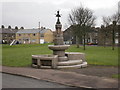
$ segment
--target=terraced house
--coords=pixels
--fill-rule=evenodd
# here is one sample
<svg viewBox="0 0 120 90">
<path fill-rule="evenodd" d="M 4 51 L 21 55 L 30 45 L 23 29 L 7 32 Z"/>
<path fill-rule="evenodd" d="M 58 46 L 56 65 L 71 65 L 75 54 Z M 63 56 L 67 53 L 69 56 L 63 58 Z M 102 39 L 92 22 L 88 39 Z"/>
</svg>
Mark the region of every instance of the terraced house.
<svg viewBox="0 0 120 90">
<path fill-rule="evenodd" d="M 25 44 L 37 44 L 42 43 L 40 44 L 45 43 L 49 43 L 53 42 L 53 32 L 49 29 L 41 29 L 43 30 L 35 29 L 22 29 L 24 30 L 19 30 L 16 34 L 16 40 L 20 42 L 18 43 Z"/>
<path fill-rule="evenodd" d="M 18 30 L 17 29 L 5 28 L 0 28 L 0 45 L 1 43 L 6 44 L 10 44 L 14 39 L 15 41 L 16 33 Z"/>
</svg>

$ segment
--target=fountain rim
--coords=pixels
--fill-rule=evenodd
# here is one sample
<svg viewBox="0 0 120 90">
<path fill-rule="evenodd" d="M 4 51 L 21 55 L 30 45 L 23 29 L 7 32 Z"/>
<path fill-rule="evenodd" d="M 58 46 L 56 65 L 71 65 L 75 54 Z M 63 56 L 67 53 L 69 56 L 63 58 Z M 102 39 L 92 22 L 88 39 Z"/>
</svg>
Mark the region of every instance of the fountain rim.
<svg viewBox="0 0 120 90">
<path fill-rule="evenodd" d="M 48 45 L 48 48 L 52 50 L 61 50 L 59 51 L 64 50 L 69 49 L 67 48 L 71 45 Z"/>
<path fill-rule="evenodd" d="M 48 48 L 50 46 L 61 47 L 68 46 L 69 47 L 71 45 L 48 45 Z"/>
</svg>

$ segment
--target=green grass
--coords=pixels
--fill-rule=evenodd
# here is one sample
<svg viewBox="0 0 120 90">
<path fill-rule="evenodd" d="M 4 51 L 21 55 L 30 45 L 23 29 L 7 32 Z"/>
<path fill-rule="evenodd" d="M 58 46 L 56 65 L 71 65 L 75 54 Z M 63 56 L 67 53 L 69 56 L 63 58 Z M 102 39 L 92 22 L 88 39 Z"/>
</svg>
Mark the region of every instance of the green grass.
<svg viewBox="0 0 120 90">
<path fill-rule="evenodd" d="M 67 51 L 74 52 L 82 52 L 86 54 L 86 59 L 89 64 L 98 65 L 107 65 L 114 66 L 118 66 L 118 49 L 116 46 L 115 50 L 111 50 L 111 47 L 107 47 L 105 48 L 101 46 L 87 46 L 85 51 L 84 49 L 83 51 L 83 46 L 79 47 L 81 48 L 76 48 L 76 46 L 74 45 L 70 47 Z"/>
<path fill-rule="evenodd" d="M 50 54 L 53 52 L 47 48 L 47 44 L 42 45 L 38 44 L 33 44 L 35 45 L 15 45 L 11 46 L 7 45 L 3 45 L 2 52 L 2 64 L 6 66 L 29 66 L 31 63 L 31 55 L 40 54 Z"/>
<path fill-rule="evenodd" d="M 116 78 L 120 79 L 120 74 L 116 74 L 111 76 L 114 78 Z"/>
<path fill-rule="evenodd" d="M 30 66 L 31 64 L 31 55 L 40 54 L 52 54 L 52 51 L 48 49 L 48 44 L 35 44 L 27 45 L 21 44 L 23 45 L 12 45 L 14 46 L 4 45 L 2 47 L 2 64 L 6 66 Z M 118 64 L 118 50 L 116 47 L 114 51 L 110 49 L 112 48 L 110 47 L 105 47 L 107 48 L 102 47 L 92 46 L 87 46 L 85 51 L 84 52 L 83 47 L 78 48 L 77 49 L 75 45 L 71 45 L 71 47 L 66 51 L 73 52 L 82 52 L 86 54 L 86 59 L 88 63 L 88 64 L 99 65 L 104 65 L 117 66 Z"/>
</svg>

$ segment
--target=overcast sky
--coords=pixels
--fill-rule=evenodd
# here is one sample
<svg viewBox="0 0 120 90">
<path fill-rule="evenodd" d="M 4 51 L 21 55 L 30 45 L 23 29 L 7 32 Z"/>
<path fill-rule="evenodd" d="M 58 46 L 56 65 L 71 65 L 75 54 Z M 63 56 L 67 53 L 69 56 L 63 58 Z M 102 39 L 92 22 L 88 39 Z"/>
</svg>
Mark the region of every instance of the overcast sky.
<svg viewBox="0 0 120 90">
<path fill-rule="evenodd" d="M 2 23 L 1 21 L 0 24 L 2 24 L 6 26 L 4 27 L 8 27 L 8 25 L 11 25 L 13 27 L 17 26 L 20 27 L 22 26 L 26 28 L 38 28 L 38 23 L 40 20 L 40 25 L 51 29 L 53 30 L 56 28 L 54 28 L 56 20 L 55 14 L 57 10 L 60 10 L 61 15 L 62 13 L 61 22 L 63 26 L 63 30 L 69 26 L 68 21 L 68 14 L 70 13 L 71 9 L 73 9 L 82 5 L 84 7 L 86 7 L 90 9 L 94 12 L 94 14 L 97 18 L 96 22 L 96 26 L 100 26 L 102 23 L 102 16 L 109 16 L 115 13 L 118 9 L 118 4 L 119 0 L 5 0 L 0 2 L 0 11 L 3 13 L 0 13 L 0 19 L 2 19 Z"/>
</svg>

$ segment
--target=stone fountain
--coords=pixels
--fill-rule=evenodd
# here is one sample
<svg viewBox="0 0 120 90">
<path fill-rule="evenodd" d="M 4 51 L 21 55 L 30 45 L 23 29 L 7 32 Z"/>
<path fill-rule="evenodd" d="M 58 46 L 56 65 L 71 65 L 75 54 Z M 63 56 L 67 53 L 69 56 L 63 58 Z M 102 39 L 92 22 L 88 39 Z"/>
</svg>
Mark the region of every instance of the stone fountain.
<svg viewBox="0 0 120 90">
<path fill-rule="evenodd" d="M 61 31 L 62 27 L 62 25 L 60 21 L 60 17 L 61 17 L 59 13 L 59 11 L 57 11 L 56 18 L 57 16 L 57 21 L 55 26 L 56 30 L 54 34 L 54 45 L 48 45 L 48 48 L 52 50 L 53 50 L 53 55 L 32 55 L 32 67 L 43 68 L 51 68 L 49 67 L 54 68 L 80 68 L 85 67 L 87 66 L 87 62 L 85 60 L 85 55 L 84 53 L 74 52 L 66 52 L 64 51 L 70 47 L 70 45 L 64 45 L 63 36 L 63 32 Z"/>
</svg>

